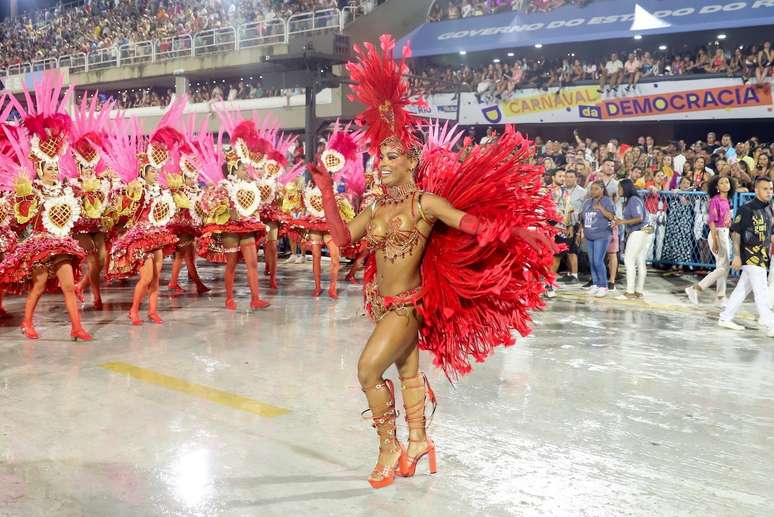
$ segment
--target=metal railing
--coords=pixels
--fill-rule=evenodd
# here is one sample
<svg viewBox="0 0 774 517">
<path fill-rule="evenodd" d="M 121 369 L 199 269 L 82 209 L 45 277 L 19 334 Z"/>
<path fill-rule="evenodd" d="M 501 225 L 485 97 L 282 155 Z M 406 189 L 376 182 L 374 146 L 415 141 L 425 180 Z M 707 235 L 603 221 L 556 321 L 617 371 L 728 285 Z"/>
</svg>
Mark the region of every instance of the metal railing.
<svg viewBox="0 0 774 517">
<path fill-rule="evenodd" d="M 338 8 L 319 10 L 292 15 L 287 21 L 287 30 L 288 38 L 290 35 L 334 29 L 341 29 L 341 12 Z"/>
<path fill-rule="evenodd" d="M 86 57 L 87 71 L 92 70 L 99 70 L 117 67 L 118 65 L 118 61 L 119 49 L 116 47 L 101 49 L 95 52 L 88 53 Z"/>
<path fill-rule="evenodd" d="M 153 42 L 155 54 L 152 54 L 156 61 L 162 61 L 193 56 L 193 38 L 189 33 L 184 35 L 174 36 L 161 39 Z"/>
<path fill-rule="evenodd" d="M 118 58 L 120 67 L 126 65 L 128 66 L 145 63 L 153 62 L 154 58 L 154 42 L 150 40 L 140 42 L 122 45 L 119 49 Z"/>
<path fill-rule="evenodd" d="M 35 60 L 31 62 L 31 70 L 35 72 L 53 69 L 58 67 L 58 60 L 54 58 L 43 58 L 45 59 Z"/>
<path fill-rule="evenodd" d="M 269 45 L 285 43 L 287 33 L 285 20 L 281 19 L 275 19 L 267 21 L 255 22 L 240 25 L 237 30 L 237 41 L 239 49 L 254 48 Z"/>
<path fill-rule="evenodd" d="M 8 66 L 7 71 L 9 76 L 12 75 L 18 75 L 27 73 L 31 73 L 32 68 L 30 63 L 17 63 Z"/>
<path fill-rule="evenodd" d="M 68 67 L 71 73 L 78 73 L 86 71 L 87 64 L 86 53 L 76 53 L 78 54 L 73 54 L 62 56 L 58 59 L 58 66 L 61 68 Z"/>
<path fill-rule="evenodd" d="M 68 67 L 71 73 L 79 73 L 110 68 L 157 62 L 185 57 L 198 56 L 283 43 L 288 43 L 291 36 L 333 30 L 341 31 L 349 23 L 355 20 L 358 16 L 368 14 L 368 1 L 356 6 L 348 6 L 342 9 L 333 8 L 295 14 L 286 19 L 281 18 L 207 30 L 192 34 L 184 34 L 166 38 L 122 45 L 86 53 L 78 53 L 10 65 L 0 72 L 1 76 L 17 75 L 56 68 Z"/>
<path fill-rule="evenodd" d="M 232 51 L 236 50 L 236 28 L 229 26 L 221 28 L 202 31 L 193 35 L 193 55 L 198 56 L 215 53 Z"/>
</svg>

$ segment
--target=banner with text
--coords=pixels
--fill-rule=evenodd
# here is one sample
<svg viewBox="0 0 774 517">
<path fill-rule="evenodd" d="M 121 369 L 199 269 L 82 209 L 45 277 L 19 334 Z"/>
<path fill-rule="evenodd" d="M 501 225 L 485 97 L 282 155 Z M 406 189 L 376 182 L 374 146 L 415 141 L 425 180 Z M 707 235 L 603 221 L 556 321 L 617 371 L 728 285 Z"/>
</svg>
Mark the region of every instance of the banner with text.
<svg viewBox="0 0 774 517">
<path fill-rule="evenodd" d="M 774 22 L 774 0 L 668 0 L 596 0 L 586 5 L 569 4 L 547 12 L 535 11 L 528 13 L 509 11 L 493 15 L 425 23 L 401 39 L 395 49 L 396 55 L 400 55 L 404 43 L 410 42 L 414 57 L 451 54 L 464 50 L 468 53 L 487 50 L 527 47 L 540 43 L 544 45 L 631 37 L 635 34 L 673 34 L 696 31 L 719 30 L 770 25 Z M 768 38 L 761 36 L 759 42 Z"/>
<path fill-rule="evenodd" d="M 497 102 L 485 102 L 486 94 L 463 93 L 460 100 L 459 123 L 466 125 L 504 124 L 632 121 L 738 119 L 745 118 L 774 118 L 774 105 L 772 99 L 772 84 L 744 84 L 738 79 L 706 79 L 704 80 L 664 81 L 638 85 L 632 92 L 624 93 L 624 87 L 619 88 L 620 94 L 600 94 L 595 86 L 583 86 L 567 87 L 557 92 L 554 87 L 547 91 L 536 89 L 519 90 L 510 99 Z M 457 120 L 457 101 L 453 94 L 427 96 L 428 107 L 419 115 Z"/>
</svg>

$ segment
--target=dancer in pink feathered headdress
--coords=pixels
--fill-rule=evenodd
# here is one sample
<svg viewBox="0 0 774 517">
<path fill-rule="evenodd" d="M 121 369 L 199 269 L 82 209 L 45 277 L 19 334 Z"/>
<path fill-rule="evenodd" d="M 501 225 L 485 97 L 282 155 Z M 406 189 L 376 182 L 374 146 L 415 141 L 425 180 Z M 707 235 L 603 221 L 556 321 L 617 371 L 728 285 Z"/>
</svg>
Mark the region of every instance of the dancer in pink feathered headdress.
<svg viewBox="0 0 774 517">
<path fill-rule="evenodd" d="M 207 148 L 202 149 L 202 160 L 209 163 L 216 163 L 223 166 L 223 173 L 219 175 L 215 170 L 201 171 L 208 184 L 198 203 L 198 210 L 203 221 L 202 236 L 199 241 L 199 255 L 212 262 L 225 263 L 224 281 L 226 294 L 225 307 L 230 310 L 236 310 L 233 287 L 237 265 L 241 257 L 246 265 L 248 285 L 251 293 L 250 308 L 254 310 L 266 308 L 270 304 L 260 297 L 257 244 L 266 233 L 266 225 L 260 218 L 261 193 L 257 180 L 261 165 L 270 149 L 270 143 L 263 138 L 252 120 L 242 120 L 234 113 L 221 109 L 216 112 L 220 122 L 217 144 L 213 149 Z M 226 132 L 230 136 L 231 148 L 224 156 L 220 150 Z"/>
<path fill-rule="evenodd" d="M 257 182 L 261 195 L 260 217 L 267 227 L 267 232 L 263 242 L 266 273 L 269 277 L 269 284 L 272 289 L 278 289 L 277 280 L 278 251 L 277 242 L 280 232 L 287 233 L 289 219 L 287 215 L 282 209 L 282 179 L 287 176 L 295 175 L 303 171 L 302 163 L 294 167 L 289 167 L 287 158 L 289 149 L 297 143 L 297 138 L 292 135 L 285 135 L 279 128 L 279 121 L 270 116 L 261 119 L 254 115 L 254 121 L 262 138 L 269 142 L 269 149 L 259 166 Z"/>
<path fill-rule="evenodd" d="M 184 143 L 180 148 L 179 163 L 179 171 L 169 171 L 166 175 L 166 183 L 176 204 L 176 213 L 168 227 L 179 239 L 174 251 L 174 256 L 168 288 L 175 293 L 185 292 L 177 281 L 183 264 L 187 266 L 189 280 L 195 284 L 199 296 L 211 291 L 201 280 L 196 264 L 195 239 L 201 236 L 202 219 L 196 208 L 202 193 L 199 183 L 202 169 L 205 165 L 201 155 L 213 146 L 212 138 L 208 130 L 208 116 L 202 120 L 201 125 L 197 126 L 196 115 L 192 114 L 180 120 Z"/>
<path fill-rule="evenodd" d="M 69 152 L 62 157 L 60 166 L 81 206 L 80 217 L 73 226 L 72 234 L 81 247 L 87 252 L 88 275 L 84 275 L 76 287 L 76 293 L 80 301 L 83 301 L 83 291 L 87 284 L 91 286 L 94 310 L 99 310 L 103 308 L 100 289 L 100 280 L 102 269 L 106 261 L 106 235 L 112 228 L 113 220 L 106 215 L 111 202 L 110 195 L 112 187 L 111 179 L 102 174 L 106 166 L 103 157 L 103 150 L 111 110 L 114 104 L 111 100 L 100 106 L 98 111 L 98 93 L 94 93 L 91 98 L 85 92 L 80 103 L 76 106 L 73 117 L 73 127 L 70 137 Z"/>
<path fill-rule="evenodd" d="M 61 289 L 72 327 L 70 336 L 74 339 L 89 340 L 93 338 L 82 328 L 75 289 L 75 276 L 86 253 L 69 235 L 80 215 L 81 207 L 70 186 L 63 183 L 60 161 L 66 152 L 72 125 L 70 117 L 65 113 L 65 107 L 72 92 L 72 86 L 63 93 L 62 76 L 55 72 L 46 72 L 40 81 L 35 83 L 33 95 L 25 90 L 26 107 L 10 96 L 9 101 L 22 117 L 22 125 L 14 130 L 3 126 L 6 146 L 13 150 L 13 155 L 0 156 L 0 181 L 7 186 L 13 185 L 13 223 L 25 237 L 10 253 L 6 253 L 0 266 L 0 289 L 6 292 L 27 293 L 22 331 L 28 339 L 38 339 L 38 334 L 33 324 L 33 316 L 38 302 L 44 291 Z"/>
<path fill-rule="evenodd" d="M 139 317 L 140 306 L 144 298 L 148 295 L 148 319 L 154 323 L 163 323 L 157 311 L 161 268 L 163 264 L 163 249 L 175 246 L 178 240 L 168 227 L 176 212 L 176 204 L 170 192 L 161 182 L 165 170 L 175 170 L 183 136 L 173 127 L 182 113 L 184 103 L 177 102 L 170 107 L 146 147 L 137 120 L 117 119 L 106 143 L 106 159 L 109 165 L 121 178 L 125 187 L 117 203 L 125 220 L 127 231 L 114 241 L 111 249 L 108 279 L 127 278 L 140 274 L 135 286 L 129 317 L 133 325 L 140 325 L 144 322 Z"/>
<path fill-rule="evenodd" d="M 346 252 L 347 256 L 357 256 L 357 246 L 340 247 L 330 235 L 322 201 L 321 191 L 311 183 L 304 190 L 302 199 L 306 215 L 293 221 L 293 228 L 299 235 L 303 243 L 302 247 L 309 246 L 312 251 L 312 262 L 315 287 L 311 296 L 318 296 L 322 293 L 321 278 L 321 258 L 323 245 L 327 246 L 331 260 L 330 264 L 328 296 L 334 299 L 338 298 L 337 289 L 337 282 L 342 252 Z M 349 125 L 342 127 L 337 121 L 321 155 L 321 162 L 326 171 L 338 182 L 342 190 L 334 195 L 339 215 L 347 222 L 356 217 L 351 203 L 343 194 L 347 184 L 357 183 L 357 176 L 363 176 L 363 152 L 360 139 L 363 133 L 352 131 Z"/>
</svg>

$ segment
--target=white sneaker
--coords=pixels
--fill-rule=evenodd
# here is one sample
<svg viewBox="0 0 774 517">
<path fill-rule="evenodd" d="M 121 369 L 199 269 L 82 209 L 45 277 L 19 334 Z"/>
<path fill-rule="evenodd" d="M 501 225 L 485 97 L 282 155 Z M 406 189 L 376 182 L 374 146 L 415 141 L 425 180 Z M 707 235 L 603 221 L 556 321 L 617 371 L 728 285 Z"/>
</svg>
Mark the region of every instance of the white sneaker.
<svg viewBox="0 0 774 517">
<path fill-rule="evenodd" d="M 690 302 L 694 305 L 698 305 L 699 304 L 698 295 L 698 291 L 692 286 L 688 286 L 684 291 L 686 294 Z"/>
<path fill-rule="evenodd" d="M 297 255 L 292 255 L 286 259 L 283 263 L 286 264 L 290 264 L 295 263 Z"/>
<path fill-rule="evenodd" d="M 607 288 L 602 287 L 597 289 L 593 296 L 597 298 L 599 298 L 607 296 L 608 292 L 608 288 Z"/>
<path fill-rule="evenodd" d="M 545 292 L 546 297 L 551 299 L 556 297 L 556 292 L 554 288 L 550 287 L 548 287 Z"/>
<path fill-rule="evenodd" d="M 740 331 L 741 330 L 745 330 L 745 327 L 734 322 L 730 320 L 718 320 L 718 326 L 728 329 Z"/>
<path fill-rule="evenodd" d="M 595 285 L 594 285 L 590 287 L 588 292 L 590 296 L 594 296 L 597 292 L 599 289 L 599 287 Z"/>
</svg>

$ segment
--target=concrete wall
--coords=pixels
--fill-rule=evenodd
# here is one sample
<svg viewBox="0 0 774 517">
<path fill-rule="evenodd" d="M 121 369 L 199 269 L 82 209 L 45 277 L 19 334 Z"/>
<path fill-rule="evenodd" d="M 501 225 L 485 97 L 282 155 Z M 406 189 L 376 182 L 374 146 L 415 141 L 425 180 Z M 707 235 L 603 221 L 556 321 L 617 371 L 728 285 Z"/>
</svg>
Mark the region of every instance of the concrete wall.
<svg viewBox="0 0 774 517">
<path fill-rule="evenodd" d="M 286 44 L 263 47 L 246 49 L 238 51 L 183 58 L 155 63 L 148 63 L 133 65 L 123 65 L 118 68 L 111 68 L 74 74 L 70 74 L 70 79 L 81 87 L 106 89 L 119 88 L 130 88 L 146 83 L 148 79 L 167 77 L 178 75 L 195 74 L 199 75 L 216 70 L 220 72 L 226 70 L 248 66 L 257 67 L 266 61 L 266 56 L 277 56 L 286 55 L 288 51 Z"/>
</svg>

